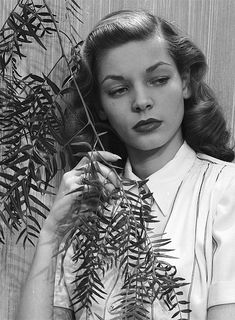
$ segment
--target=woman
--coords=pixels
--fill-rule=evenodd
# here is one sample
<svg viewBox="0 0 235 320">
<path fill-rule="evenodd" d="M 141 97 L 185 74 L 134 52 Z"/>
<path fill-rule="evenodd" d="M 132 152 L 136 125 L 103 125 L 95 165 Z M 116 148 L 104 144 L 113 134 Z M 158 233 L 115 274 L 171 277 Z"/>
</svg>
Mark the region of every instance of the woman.
<svg viewBox="0 0 235 320">
<path fill-rule="evenodd" d="M 125 149 L 128 158 L 124 171 L 124 176 L 136 180 L 148 178 L 147 186 L 153 194 L 154 201 L 153 210 L 160 221 L 152 232 L 160 233 L 165 232 L 172 241 L 170 246 L 175 249 L 174 256 L 179 258 L 173 261 L 179 276 L 184 278 L 190 284 L 184 288 L 184 296 L 190 303 L 191 314 L 182 314 L 181 319 L 217 320 L 235 319 L 235 272 L 233 266 L 235 257 L 232 245 L 234 241 L 235 210 L 235 166 L 227 162 L 234 160 L 234 153 L 228 146 L 228 133 L 225 126 L 225 122 L 213 94 L 203 81 L 206 65 L 204 55 L 189 39 L 179 34 L 171 24 L 146 12 L 138 11 L 121 11 L 109 15 L 102 19 L 86 39 L 82 51 L 83 66 L 93 80 L 86 98 L 90 107 L 94 106 L 100 120 L 111 125 Z M 37 319 L 59 319 L 86 319 L 86 310 L 81 310 L 75 315 L 68 296 L 72 294 L 73 287 L 66 277 L 73 279 L 73 266 L 68 252 L 65 264 L 64 282 L 56 281 L 54 309 L 53 301 L 56 265 L 55 255 L 64 236 L 62 225 L 70 216 L 73 203 L 81 191 L 71 192 L 79 189 L 83 181 L 82 169 L 87 163 L 86 157 L 78 163 L 74 169 L 64 175 L 55 201 L 41 231 L 37 249 L 29 276 L 23 293 L 18 320 Z M 104 286 L 107 293 L 107 299 L 94 302 L 89 319 L 110 319 L 115 317 L 115 306 L 114 299 L 119 283 L 119 276 L 114 271 L 104 277 Z M 119 184 L 119 178 L 101 159 L 113 163 L 120 158 L 115 153 L 101 152 L 93 156 L 101 168 L 99 178 L 103 183 L 108 180 L 107 187 L 110 191 Z M 153 304 L 149 317 L 153 319 L 170 319 L 175 311 L 171 311 L 157 299 Z"/>
</svg>

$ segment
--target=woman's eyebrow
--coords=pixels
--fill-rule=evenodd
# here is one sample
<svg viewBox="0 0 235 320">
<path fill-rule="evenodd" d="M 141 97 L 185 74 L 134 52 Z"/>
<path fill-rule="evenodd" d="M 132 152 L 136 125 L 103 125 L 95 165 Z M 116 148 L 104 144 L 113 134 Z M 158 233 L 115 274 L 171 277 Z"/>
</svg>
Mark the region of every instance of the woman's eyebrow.
<svg viewBox="0 0 235 320">
<path fill-rule="evenodd" d="M 105 77 L 101 82 L 102 85 L 105 81 L 109 79 L 119 81 L 124 81 L 125 80 L 123 76 L 119 75 L 109 75 L 105 76 Z"/>
<path fill-rule="evenodd" d="M 146 69 L 146 73 L 150 73 L 157 69 L 159 67 L 163 65 L 166 65 L 171 66 L 171 64 L 169 63 L 163 62 L 165 61 L 160 61 L 155 64 L 151 66 Z"/>
<path fill-rule="evenodd" d="M 146 73 L 150 73 L 157 69 L 159 67 L 163 65 L 168 65 L 168 66 L 172 65 L 163 61 L 160 61 L 151 66 L 146 69 Z M 112 74 L 105 76 L 105 78 L 101 81 L 101 85 L 102 84 L 107 80 L 109 79 L 119 81 L 123 81 L 126 79 L 123 76 L 119 75 L 113 75 Z"/>
</svg>

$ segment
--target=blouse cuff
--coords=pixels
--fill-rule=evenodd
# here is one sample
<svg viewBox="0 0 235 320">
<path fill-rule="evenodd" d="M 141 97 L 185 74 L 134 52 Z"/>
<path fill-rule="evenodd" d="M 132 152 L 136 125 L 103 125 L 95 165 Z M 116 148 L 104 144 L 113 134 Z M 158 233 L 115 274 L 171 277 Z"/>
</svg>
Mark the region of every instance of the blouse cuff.
<svg viewBox="0 0 235 320">
<path fill-rule="evenodd" d="M 235 281 L 230 281 L 232 282 L 218 282 L 211 285 L 210 287 L 208 299 L 208 308 L 218 305 L 225 304 L 235 303 Z"/>
</svg>

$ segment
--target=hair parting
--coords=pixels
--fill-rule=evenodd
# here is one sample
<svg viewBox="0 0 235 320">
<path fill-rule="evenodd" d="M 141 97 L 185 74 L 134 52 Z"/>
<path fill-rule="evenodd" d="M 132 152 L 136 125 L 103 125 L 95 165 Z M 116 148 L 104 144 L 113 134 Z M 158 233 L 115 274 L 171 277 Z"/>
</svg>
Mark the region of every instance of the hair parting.
<svg viewBox="0 0 235 320">
<path fill-rule="evenodd" d="M 104 127 L 108 133 L 103 136 L 104 147 L 109 151 L 117 153 L 125 160 L 127 155 L 125 150 L 124 143 L 114 134 L 112 129 L 107 122 L 103 122 L 99 119 L 97 111 L 100 106 L 97 81 L 97 65 L 100 57 L 105 51 L 116 47 L 131 41 L 140 41 L 148 39 L 157 34 L 166 41 L 168 52 L 175 62 L 181 77 L 185 71 L 189 73 L 189 86 L 191 93 L 191 97 L 185 100 L 185 108 L 184 117 L 182 125 L 183 136 L 186 141 L 196 152 L 200 152 L 227 161 L 232 161 L 234 158 L 234 152 L 229 146 L 230 137 L 222 111 L 212 91 L 204 81 L 204 77 L 207 70 L 207 65 L 205 57 L 201 50 L 186 36 L 181 33 L 175 26 L 161 17 L 157 17 L 145 11 L 138 11 L 124 10 L 112 13 L 103 18 L 94 28 L 90 33 L 84 42 L 81 52 L 80 69 L 78 74 L 77 81 L 89 109 L 94 118 L 98 131 Z M 76 118 L 83 117 L 82 107 L 78 97 L 74 98 L 72 112 L 76 113 Z M 84 140 L 84 136 L 88 135 L 88 131 L 84 131 L 82 135 L 75 138 Z M 70 134 L 75 129 L 69 124 Z M 76 130 L 80 123 L 74 123 Z"/>
</svg>

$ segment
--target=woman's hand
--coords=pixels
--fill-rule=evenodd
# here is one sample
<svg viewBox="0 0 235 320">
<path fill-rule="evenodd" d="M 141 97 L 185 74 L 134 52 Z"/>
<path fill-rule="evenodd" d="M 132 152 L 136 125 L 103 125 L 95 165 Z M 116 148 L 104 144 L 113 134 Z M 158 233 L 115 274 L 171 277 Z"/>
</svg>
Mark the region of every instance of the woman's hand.
<svg viewBox="0 0 235 320">
<path fill-rule="evenodd" d="M 43 226 L 43 231 L 45 231 L 56 237 L 62 238 L 66 230 L 66 225 L 68 225 L 71 220 L 72 216 L 72 208 L 75 201 L 83 191 L 83 181 L 86 177 L 86 173 L 89 169 L 88 168 L 91 158 L 97 169 L 97 174 L 100 181 L 104 186 L 108 193 L 110 192 L 119 185 L 119 179 L 116 173 L 112 169 L 107 167 L 104 163 L 107 162 L 114 162 L 120 159 L 120 157 L 116 155 L 109 152 L 103 151 L 90 153 L 79 162 L 74 169 L 64 174 L 57 194 L 49 215 L 46 220 Z"/>
</svg>

